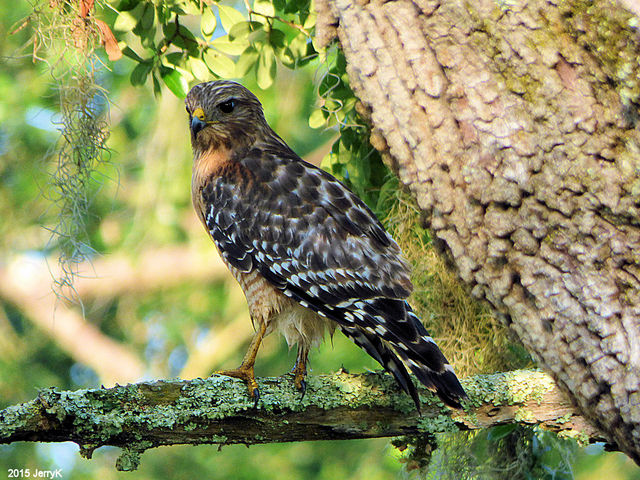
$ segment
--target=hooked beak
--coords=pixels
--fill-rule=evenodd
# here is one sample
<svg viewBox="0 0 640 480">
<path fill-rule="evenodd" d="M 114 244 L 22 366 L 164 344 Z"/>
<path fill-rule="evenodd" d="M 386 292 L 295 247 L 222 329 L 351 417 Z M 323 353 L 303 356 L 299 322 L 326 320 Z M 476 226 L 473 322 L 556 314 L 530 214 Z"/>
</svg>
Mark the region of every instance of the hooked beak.
<svg viewBox="0 0 640 480">
<path fill-rule="evenodd" d="M 206 127 L 207 123 L 199 118 L 195 116 L 193 116 L 191 120 L 190 128 L 193 136 L 195 138 L 200 131 L 205 127 Z"/>
</svg>

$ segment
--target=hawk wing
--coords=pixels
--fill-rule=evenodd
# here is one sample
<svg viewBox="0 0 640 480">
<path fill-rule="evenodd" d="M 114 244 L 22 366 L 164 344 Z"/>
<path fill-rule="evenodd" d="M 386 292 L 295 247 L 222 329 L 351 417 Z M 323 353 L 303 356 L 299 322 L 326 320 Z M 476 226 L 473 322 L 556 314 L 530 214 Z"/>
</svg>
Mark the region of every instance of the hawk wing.
<svg viewBox="0 0 640 480">
<path fill-rule="evenodd" d="M 241 271 L 248 272 L 255 268 L 280 290 L 307 291 L 311 298 L 323 305 L 337 307 L 347 306 L 354 301 L 377 297 L 404 299 L 411 293 L 412 287 L 409 276 L 409 268 L 402 258 L 399 247 L 364 203 L 331 175 L 297 157 L 283 158 L 281 148 L 277 153 L 255 148 L 240 161 L 240 167 L 217 175 L 202 193 L 205 206 L 205 224 L 225 260 Z"/>
<path fill-rule="evenodd" d="M 438 392 L 445 402 L 456 407 L 464 392 L 443 354 L 405 301 L 412 289 L 408 268 L 396 243 L 365 204 L 330 174 L 302 160 L 291 151 L 278 147 L 255 148 L 214 177 L 202 192 L 205 209 L 205 223 L 223 258 L 240 271 L 249 272 L 257 269 L 264 278 L 286 295 L 339 324 L 345 334 L 393 373 L 400 384 L 418 403 L 415 389 L 398 355 L 426 386 Z"/>
</svg>

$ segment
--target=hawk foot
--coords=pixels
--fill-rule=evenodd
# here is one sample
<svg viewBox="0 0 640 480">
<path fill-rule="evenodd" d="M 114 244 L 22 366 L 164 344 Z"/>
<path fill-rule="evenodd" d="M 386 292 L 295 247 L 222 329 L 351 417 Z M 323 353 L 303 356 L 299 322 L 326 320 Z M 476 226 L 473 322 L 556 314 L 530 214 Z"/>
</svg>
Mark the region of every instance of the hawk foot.
<svg viewBox="0 0 640 480">
<path fill-rule="evenodd" d="M 256 408 L 260 397 L 259 388 L 255 378 L 253 365 L 247 366 L 243 363 L 238 368 L 230 370 L 222 370 L 214 372 L 214 374 L 242 379 L 247 385 L 249 395 L 254 401 L 254 408 Z"/>
<path fill-rule="evenodd" d="M 302 393 L 302 397 L 303 399 L 306 392 L 307 384 L 305 379 L 307 371 L 306 366 L 306 362 L 297 361 L 292 371 L 294 374 L 294 384 L 297 389 Z"/>
</svg>

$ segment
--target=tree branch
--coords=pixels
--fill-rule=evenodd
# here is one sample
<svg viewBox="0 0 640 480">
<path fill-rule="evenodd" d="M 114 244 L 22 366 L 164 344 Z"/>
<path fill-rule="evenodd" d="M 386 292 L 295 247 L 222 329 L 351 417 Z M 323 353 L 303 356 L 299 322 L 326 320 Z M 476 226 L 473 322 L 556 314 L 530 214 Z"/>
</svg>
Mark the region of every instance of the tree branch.
<svg viewBox="0 0 640 480">
<path fill-rule="evenodd" d="M 20 441 L 77 442 L 80 446 L 82 455 L 90 459 L 94 449 L 104 445 L 118 446 L 125 449 L 115 465 L 120 471 L 137 469 L 142 451 L 156 446 L 180 444 L 254 444 L 312 440 L 370 438 L 414 434 L 425 434 L 484 428 L 494 425 L 515 422 L 540 426 L 585 441 L 601 440 L 603 436 L 577 414 L 565 395 L 559 391 L 550 377 L 538 371 L 518 371 L 471 377 L 462 382 L 470 398 L 465 412 L 454 411 L 445 407 L 433 396 L 423 390 L 422 416 L 418 415 L 409 397 L 397 390 L 392 378 L 380 372 L 352 375 L 343 371 L 332 375 L 309 377 L 306 395 L 302 398 L 288 376 L 259 379 L 261 397 L 256 409 L 242 382 L 218 376 L 190 381 L 155 381 L 103 389 L 58 392 L 53 388 L 41 391 L 36 399 L 0 410 L 0 444 Z"/>
</svg>

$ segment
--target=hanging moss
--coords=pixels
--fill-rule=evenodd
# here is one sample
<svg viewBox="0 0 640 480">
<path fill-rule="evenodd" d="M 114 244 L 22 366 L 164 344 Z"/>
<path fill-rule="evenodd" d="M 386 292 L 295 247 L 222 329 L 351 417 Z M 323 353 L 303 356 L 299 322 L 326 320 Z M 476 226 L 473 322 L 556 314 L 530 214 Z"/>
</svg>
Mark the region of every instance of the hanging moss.
<svg viewBox="0 0 640 480">
<path fill-rule="evenodd" d="M 394 202 L 385 221 L 392 234 L 399 244 L 412 267 L 412 278 L 414 289 L 410 302 L 460 376 L 523 368 L 531 364 L 530 358 L 524 349 L 503 324 L 499 322 L 486 304 L 472 297 L 468 289 L 460 281 L 456 273 L 446 265 L 445 259 L 437 252 L 426 229 L 422 227 L 418 209 L 410 195 L 400 192 Z"/>
<path fill-rule="evenodd" d="M 73 282 L 79 264 L 92 256 L 93 250 L 90 245 L 88 229 L 92 199 L 100 183 L 96 174 L 102 164 L 108 161 L 106 141 L 110 132 L 106 118 L 108 101 L 105 91 L 97 84 L 96 72 L 101 67 L 94 49 L 100 43 L 100 32 L 91 13 L 86 11 L 88 3 L 74 0 L 59 0 L 37 4 L 28 19 L 34 31 L 32 38 L 33 58 L 46 63 L 59 97 L 59 120 L 57 124 L 61 136 L 50 156 L 53 166 L 50 184 L 45 193 L 58 211 L 57 223 L 49 228 L 52 234 L 49 247 L 53 252 L 57 253 L 61 272 L 55 282 L 57 293 L 67 297 L 74 297 Z"/>
</svg>

